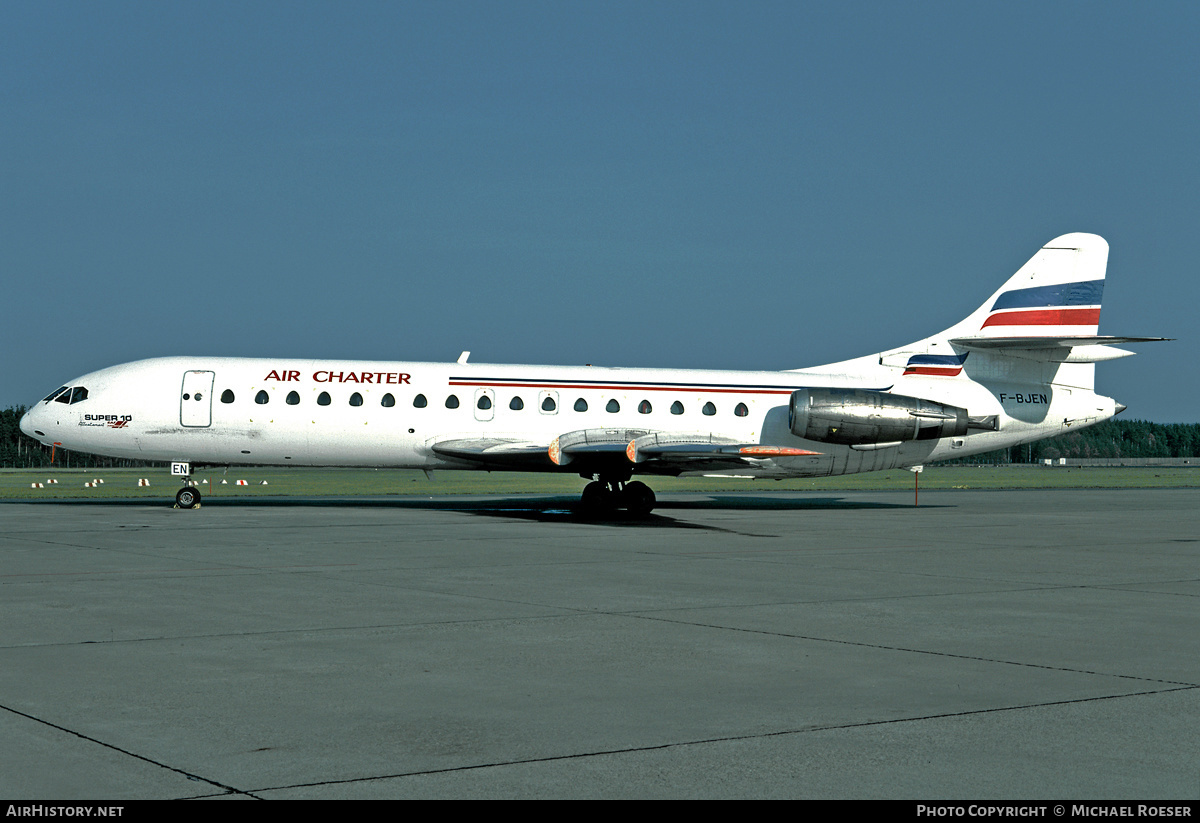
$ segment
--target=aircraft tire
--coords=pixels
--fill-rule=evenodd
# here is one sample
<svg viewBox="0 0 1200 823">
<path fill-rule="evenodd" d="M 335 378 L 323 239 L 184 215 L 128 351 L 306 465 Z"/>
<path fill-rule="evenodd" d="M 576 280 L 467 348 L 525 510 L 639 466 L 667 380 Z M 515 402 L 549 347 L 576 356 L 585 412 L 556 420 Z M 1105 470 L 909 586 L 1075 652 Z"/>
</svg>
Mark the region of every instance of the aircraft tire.
<svg viewBox="0 0 1200 823">
<path fill-rule="evenodd" d="M 198 490 L 194 487 L 188 487 L 180 488 L 176 495 L 176 503 L 179 508 L 188 509 L 194 508 L 200 504 L 201 496 Z"/>
<path fill-rule="evenodd" d="M 653 491 L 646 484 L 639 481 L 634 481 L 625 484 L 623 492 L 623 505 L 629 512 L 640 515 L 649 514 L 653 509 L 656 503 L 656 497 Z"/>
<path fill-rule="evenodd" d="M 612 494 L 604 483 L 595 481 L 586 485 L 581 496 L 581 506 L 584 512 L 590 514 L 596 514 L 613 509 Z"/>
</svg>

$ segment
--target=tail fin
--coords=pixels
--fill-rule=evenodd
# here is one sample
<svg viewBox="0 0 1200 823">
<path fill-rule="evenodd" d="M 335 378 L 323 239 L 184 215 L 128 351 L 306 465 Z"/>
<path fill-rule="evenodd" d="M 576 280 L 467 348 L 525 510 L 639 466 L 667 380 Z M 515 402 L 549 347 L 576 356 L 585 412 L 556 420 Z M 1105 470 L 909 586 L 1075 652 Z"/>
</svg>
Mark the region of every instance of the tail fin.
<svg viewBox="0 0 1200 823">
<path fill-rule="evenodd" d="M 1071 233 L 1057 238 L 1044 246 L 973 314 L 943 334 L 949 338 L 956 338 L 964 343 L 998 341 L 1006 338 L 1027 341 L 1030 349 L 1040 342 L 1051 347 L 1062 345 L 1059 340 L 1090 344 L 1097 333 L 1109 247 L 1103 238 L 1093 234 Z"/>
<path fill-rule="evenodd" d="M 1117 343 L 1159 340 L 1164 338 L 1103 337 L 1097 335 L 1109 246 L 1102 237 L 1084 232 L 1060 236 L 1044 246 L 975 312 L 945 331 L 914 344 L 881 354 L 879 362 L 886 365 L 908 364 L 905 374 L 958 375 L 966 365 L 966 371 L 998 379 L 1006 373 L 1013 379 L 1060 382 L 1092 389 L 1094 362 L 1126 356 L 1133 353 L 1106 347 Z M 1036 362 L 1049 366 L 1049 371 L 1031 368 Z M 968 355 L 978 352 L 969 363 Z"/>
</svg>

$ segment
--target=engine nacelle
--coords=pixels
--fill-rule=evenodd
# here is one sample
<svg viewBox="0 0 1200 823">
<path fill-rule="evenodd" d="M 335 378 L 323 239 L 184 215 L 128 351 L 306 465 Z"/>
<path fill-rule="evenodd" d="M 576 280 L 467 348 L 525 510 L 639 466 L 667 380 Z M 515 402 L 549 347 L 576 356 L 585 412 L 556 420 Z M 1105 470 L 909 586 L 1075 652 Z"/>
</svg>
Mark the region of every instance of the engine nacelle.
<svg viewBox="0 0 1200 823">
<path fill-rule="evenodd" d="M 867 390 L 825 388 L 796 390 L 791 396 L 789 408 L 789 422 L 792 433 L 807 440 L 847 445 L 880 444 L 966 435 L 970 420 L 966 409 L 912 397 Z"/>
</svg>

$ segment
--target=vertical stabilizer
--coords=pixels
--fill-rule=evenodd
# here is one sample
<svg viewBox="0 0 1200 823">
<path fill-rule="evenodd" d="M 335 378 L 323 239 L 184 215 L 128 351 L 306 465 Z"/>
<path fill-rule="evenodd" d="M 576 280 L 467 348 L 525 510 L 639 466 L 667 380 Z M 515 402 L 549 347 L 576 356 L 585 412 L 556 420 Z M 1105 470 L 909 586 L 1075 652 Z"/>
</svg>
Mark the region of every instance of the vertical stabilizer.
<svg viewBox="0 0 1200 823">
<path fill-rule="evenodd" d="M 945 333 L 947 337 L 974 338 L 1036 338 L 1089 337 L 1097 334 L 1109 247 L 1103 238 L 1093 234 L 1073 233 L 1058 237 L 1044 246 L 973 314 Z"/>
</svg>

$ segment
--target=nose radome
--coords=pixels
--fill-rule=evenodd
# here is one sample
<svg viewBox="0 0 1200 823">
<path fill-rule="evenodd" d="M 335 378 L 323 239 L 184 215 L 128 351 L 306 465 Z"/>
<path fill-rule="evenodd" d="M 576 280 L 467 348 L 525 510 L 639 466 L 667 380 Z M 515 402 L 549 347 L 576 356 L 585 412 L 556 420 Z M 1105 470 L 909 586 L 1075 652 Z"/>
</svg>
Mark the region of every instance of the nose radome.
<svg viewBox="0 0 1200 823">
<path fill-rule="evenodd" d="M 19 422 L 19 428 L 25 435 L 32 438 L 36 438 L 33 426 L 32 415 L 32 409 L 23 415 Z"/>
</svg>

